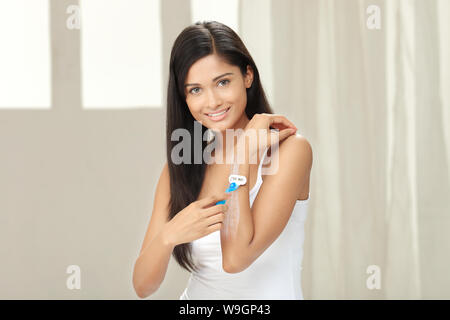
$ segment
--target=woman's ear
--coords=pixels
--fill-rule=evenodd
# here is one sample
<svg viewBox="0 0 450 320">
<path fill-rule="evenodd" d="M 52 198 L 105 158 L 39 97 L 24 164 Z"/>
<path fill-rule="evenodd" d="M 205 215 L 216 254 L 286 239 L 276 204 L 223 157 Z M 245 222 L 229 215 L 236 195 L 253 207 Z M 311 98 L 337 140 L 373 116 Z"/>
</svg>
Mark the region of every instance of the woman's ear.
<svg viewBox="0 0 450 320">
<path fill-rule="evenodd" d="M 254 74 L 252 69 L 250 65 L 247 65 L 247 70 L 245 78 L 245 84 L 246 88 L 250 88 L 252 84 L 253 80 L 253 78 Z"/>
</svg>

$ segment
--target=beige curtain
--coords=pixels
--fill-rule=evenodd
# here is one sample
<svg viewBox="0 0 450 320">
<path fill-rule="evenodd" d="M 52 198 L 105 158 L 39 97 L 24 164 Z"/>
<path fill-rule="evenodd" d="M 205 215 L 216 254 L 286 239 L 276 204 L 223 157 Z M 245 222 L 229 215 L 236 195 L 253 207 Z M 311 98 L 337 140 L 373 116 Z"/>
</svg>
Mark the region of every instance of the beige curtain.
<svg viewBox="0 0 450 320">
<path fill-rule="evenodd" d="M 300 133 L 310 141 L 315 153 L 310 187 L 311 199 L 307 224 L 302 279 L 305 299 L 409 299 L 450 298 L 450 235 L 450 206 L 449 167 L 450 151 L 449 36 L 450 1 L 410 0 L 369 1 L 297 0 L 271 1 L 271 32 L 259 38 L 260 42 L 271 41 L 272 70 L 272 101 L 276 112 L 285 114 L 298 125 Z M 380 29 L 370 29 L 366 22 L 373 17 L 370 5 L 379 7 Z M 242 21 L 251 16 L 251 9 L 243 5 Z M 242 33 L 251 32 L 251 23 L 247 22 Z M 371 286 L 377 278 L 380 282 L 379 288 Z M 253 28 L 259 28 L 255 20 Z"/>
</svg>

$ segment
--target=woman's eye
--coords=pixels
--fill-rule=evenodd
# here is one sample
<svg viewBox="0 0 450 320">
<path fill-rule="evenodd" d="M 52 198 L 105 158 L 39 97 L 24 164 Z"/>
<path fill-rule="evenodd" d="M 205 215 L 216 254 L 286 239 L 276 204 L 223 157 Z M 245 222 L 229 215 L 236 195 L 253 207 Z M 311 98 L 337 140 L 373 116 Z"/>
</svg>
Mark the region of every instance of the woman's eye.
<svg viewBox="0 0 450 320">
<path fill-rule="evenodd" d="M 226 79 L 219 81 L 219 84 L 221 84 L 222 82 L 223 86 L 229 83 L 230 81 Z"/>
<path fill-rule="evenodd" d="M 193 94 L 197 94 L 198 92 L 199 91 L 195 92 L 193 91 L 197 89 L 199 90 L 201 88 L 196 87 L 192 89 L 189 91 L 189 92 Z"/>
</svg>

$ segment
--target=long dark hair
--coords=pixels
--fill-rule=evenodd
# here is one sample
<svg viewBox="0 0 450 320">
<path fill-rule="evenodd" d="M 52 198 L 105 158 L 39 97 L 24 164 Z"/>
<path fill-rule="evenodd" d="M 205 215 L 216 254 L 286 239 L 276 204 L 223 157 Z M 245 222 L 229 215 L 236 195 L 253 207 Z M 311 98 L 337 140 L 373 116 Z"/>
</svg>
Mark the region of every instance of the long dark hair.
<svg viewBox="0 0 450 320">
<path fill-rule="evenodd" d="M 229 64 L 239 67 L 244 76 L 248 65 L 252 68 L 254 75 L 251 87 L 247 89 L 247 103 L 245 111 L 249 120 L 257 113 L 273 113 L 270 107 L 261 84 L 258 70 L 251 56 L 239 36 L 230 27 L 215 21 L 207 21 L 196 23 L 185 28 L 176 39 L 172 48 L 170 60 L 170 71 L 168 83 L 166 131 L 166 150 L 167 160 L 170 176 L 170 192 L 169 219 L 171 219 L 179 212 L 192 202 L 196 201 L 201 189 L 207 165 L 202 157 L 201 164 L 197 164 L 193 161 L 194 153 L 194 119 L 187 105 L 184 87 L 186 77 L 190 67 L 198 60 L 211 54 L 216 54 L 222 58 Z M 190 151 L 191 159 L 190 163 L 173 164 L 171 160 L 171 154 L 173 147 L 179 142 L 170 140 L 173 131 L 179 128 L 183 128 L 189 131 L 191 139 Z M 185 243 L 174 246 L 173 255 L 179 265 L 189 271 L 197 271 L 197 266 L 193 263 L 191 253 L 191 243 Z M 202 153 L 208 143 L 202 139 L 208 128 L 201 124 Z"/>
</svg>

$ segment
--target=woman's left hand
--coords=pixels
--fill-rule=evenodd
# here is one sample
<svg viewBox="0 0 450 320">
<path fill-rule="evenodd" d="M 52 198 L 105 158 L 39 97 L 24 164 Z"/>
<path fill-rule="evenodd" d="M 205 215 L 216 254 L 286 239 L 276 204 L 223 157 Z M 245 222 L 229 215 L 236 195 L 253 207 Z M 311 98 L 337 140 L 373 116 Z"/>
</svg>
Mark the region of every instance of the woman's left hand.
<svg viewBox="0 0 450 320">
<path fill-rule="evenodd" d="M 241 148 L 245 146 L 243 143 L 245 138 L 248 149 L 248 155 L 250 159 L 257 154 L 260 149 L 264 149 L 277 143 L 296 133 L 297 129 L 296 126 L 283 115 L 263 113 L 261 114 L 255 114 L 246 126 L 243 133 L 238 137 L 237 144 L 238 148 Z M 277 129 L 277 131 L 272 129 Z"/>
</svg>

